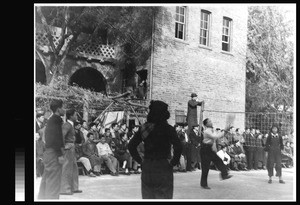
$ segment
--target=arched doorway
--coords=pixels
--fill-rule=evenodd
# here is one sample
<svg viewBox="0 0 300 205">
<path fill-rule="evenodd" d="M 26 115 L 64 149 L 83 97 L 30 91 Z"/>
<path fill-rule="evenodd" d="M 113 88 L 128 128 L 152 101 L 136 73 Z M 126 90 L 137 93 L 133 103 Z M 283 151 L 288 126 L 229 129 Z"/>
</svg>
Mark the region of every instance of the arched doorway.
<svg viewBox="0 0 300 205">
<path fill-rule="evenodd" d="M 36 82 L 38 82 L 42 84 L 46 84 L 46 78 L 45 67 L 41 61 L 40 60 L 36 60 L 36 71 L 35 69 L 36 75 Z"/>
<path fill-rule="evenodd" d="M 77 84 L 78 86 L 83 88 L 88 89 L 95 92 L 100 92 L 106 95 L 106 80 L 102 74 L 97 70 L 93 68 L 89 67 L 85 67 L 77 70 L 71 77 L 69 83 L 71 85 Z"/>
</svg>

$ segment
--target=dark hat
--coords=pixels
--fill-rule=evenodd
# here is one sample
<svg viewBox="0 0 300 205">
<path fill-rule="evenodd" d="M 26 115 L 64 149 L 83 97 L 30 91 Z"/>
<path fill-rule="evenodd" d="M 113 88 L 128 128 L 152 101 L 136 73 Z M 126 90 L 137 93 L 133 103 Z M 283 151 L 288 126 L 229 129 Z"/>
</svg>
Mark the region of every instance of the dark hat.
<svg viewBox="0 0 300 205">
<path fill-rule="evenodd" d="M 192 97 L 197 97 L 197 94 L 196 93 L 192 93 L 191 96 Z"/>
<path fill-rule="evenodd" d="M 156 100 L 152 100 L 150 103 L 149 109 L 152 110 L 159 110 L 163 111 L 164 110 L 168 110 L 168 104 L 167 104 L 162 101 Z"/>
</svg>

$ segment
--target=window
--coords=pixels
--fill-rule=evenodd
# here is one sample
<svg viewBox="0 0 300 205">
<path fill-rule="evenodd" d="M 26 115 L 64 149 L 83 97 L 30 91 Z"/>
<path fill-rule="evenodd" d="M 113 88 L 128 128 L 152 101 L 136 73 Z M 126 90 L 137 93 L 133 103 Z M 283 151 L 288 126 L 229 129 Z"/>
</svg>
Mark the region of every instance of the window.
<svg viewBox="0 0 300 205">
<path fill-rule="evenodd" d="M 223 18 L 223 22 L 222 39 L 222 50 L 225 51 L 230 52 L 231 48 L 231 34 L 232 20 L 226 17 Z"/>
<path fill-rule="evenodd" d="M 175 23 L 175 38 L 179 38 L 180 39 L 185 40 L 185 27 L 186 21 L 185 17 L 186 11 L 186 7 L 184 7 L 176 6 L 176 10 Z"/>
<path fill-rule="evenodd" d="M 201 14 L 200 29 L 200 44 L 202 45 L 209 46 L 210 30 L 211 13 L 209 11 L 201 10 Z"/>
</svg>

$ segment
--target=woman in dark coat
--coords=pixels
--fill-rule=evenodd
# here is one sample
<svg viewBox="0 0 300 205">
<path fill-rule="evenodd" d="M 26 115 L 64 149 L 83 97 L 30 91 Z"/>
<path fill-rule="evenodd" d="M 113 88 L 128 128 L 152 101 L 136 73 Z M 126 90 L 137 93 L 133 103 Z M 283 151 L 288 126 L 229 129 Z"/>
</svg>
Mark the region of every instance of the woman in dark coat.
<svg viewBox="0 0 300 205">
<path fill-rule="evenodd" d="M 182 146 L 175 130 L 172 126 L 168 124 L 167 120 L 170 116 L 167 104 L 161 101 L 151 101 L 149 107 L 150 111 L 147 117 L 147 122 L 141 126 L 137 133 L 133 137 L 130 141 L 128 147 L 133 159 L 142 165 L 141 185 L 142 189 L 142 199 L 169 199 L 173 198 L 173 185 L 174 181 L 173 174 L 173 166 L 178 165 L 182 150 Z M 144 147 L 145 151 L 143 161 L 138 153 L 137 148 L 142 141 L 144 142 Z M 171 146 L 173 146 L 174 153 L 171 159 Z"/>
<path fill-rule="evenodd" d="M 282 162 L 281 155 L 281 150 L 285 149 L 284 148 L 282 136 L 278 134 L 278 127 L 274 125 L 271 128 L 270 132 L 268 135 L 266 142 L 265 150 L 268 152 L 267 165 L 268 174 L 269 178 L 268 183 L 272 183 L 272 179 L 274 166 L 275 163 L 276 176 L 280 177 L 279 178 L 279 183 L 285 183 L 282 179 L 282 170 L 281 160 Z"/>
</svg>

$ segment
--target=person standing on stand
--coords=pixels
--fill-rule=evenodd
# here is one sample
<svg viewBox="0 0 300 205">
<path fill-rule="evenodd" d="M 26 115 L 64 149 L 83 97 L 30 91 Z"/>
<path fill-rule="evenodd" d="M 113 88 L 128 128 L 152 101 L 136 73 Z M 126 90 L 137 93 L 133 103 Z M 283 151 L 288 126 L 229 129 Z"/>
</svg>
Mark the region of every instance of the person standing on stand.
<svg viewBox="0 0 300 205">
<path fill-rule="evenodd" d="M 217 168 L 221 171 L 220 175 L 222 180 L 228 179 L 232 177 L 232 175 L 229 175 L 226 167 L 223 162 L 218 156 L 216 153 L 216 150 L 213 150 L 213 145 L 215 140 L 223 136 L 224 132 L 223 131 L 218 134 L 214 133 L 212 121 L 208 118 L 206 118 L 203 122 L 204 129 L 203 138 L 203 142 L 202 142 L 200 151 L 201 157 L 201 169 L 202 167 L 201 179 L 200 184 L 202 188 L 206 189 L 210 189 L 210 188 L 207 183 L 207 179 L 211 161 L 214 163 Z"/>
<path fill-rule="evenodd" d="M 48 119 L 47 125 L 45 129 L 45 151 L 43 155 L 44 169 L 40 186 L 38 197 L 38 199 L 59 199 L 60 187 L 61 178 L 62 170 L 62 164 L 64 160 L 63 156 L 64 148 L 62 129 L 63 120 L 62 120 L 61 116 L 63 116 L 65 112 L 63 108 L 62 109 L 63 103 L 61 100 L 53 100 L 50 104 L 50 108 L 53 112 L 52 116 Z"/>
<path fill-rule="evenodd" d="M 203 102 L 204 101 L 199 102 L 197 98 L 197 94 L 193 93 L 191 95 L 191 100 L 188 101 L 187 121 L 188 125 L 188 130 L 187 134 L 189 135 L 193 128 L 193 126 L 198 124 L 197 117 L 197 106 L 201 106 Z"/>
<path fill-rule="evenodd" d="M 284 148 L 282 136 L 278 134 L 278 127 L 275 125 L 274 124 L 271 128 L 270 132 L 268 135 L 266 142 L 265 150 L 268 152 L 267 165 L 268 174 L 269 178 L 268 183 L 272 184 L 272 179 L 274 167 L 274 164 L 276 164 L 275 166 L 276 174 L 279 178 L 279 183 L 285 184 L 283 183 L 285 183 L 282 179 L 282 175 L 281 154 L 281 150 L 285 149 Z"/>
<path fill-rule="evenodd" d="M 63 124 L 62 129 L 63 137 L 65 146 L 64 149 L 65 149 L 64 156 L 65 161 L 64 161 L 62 169 L 61 186 L 61 195 L 71 195 L 74 193 L 81 193 L 82 191 L 78 189 L 78 169 L 75 150 L 75 139 L 76 141 L 75 134 L 74 124 L 77 120 L 77 113 L 74 108 L 66 111 L 66 117 L 67 121 Z"/>
<path fill-rule="evenodd" d="M 169 119 L 170 115 L 167 104 L 161 101 L 155 101 L 151 100 L 149 108 L 150 110 L 147 117 L 147 122 L 141 126 L 137 133 L 133 137 L 130 141 L 128 147 L 129 151 L 133 158 L 135 160 L 142 165 L 141 183 L 142 199 L 173 199 L 173 185 L 174 181 L 173 170 L 173 166 L 178 164 L 182 151 L 182 146 L 174 128 L 168 124 L 167 119 Z M 143 162 L 136 148 L 142 141 L 144 142 L 145 153 Z M 171 158 L 171 145 L 173 145 L 173 158 Z"/>
</svg>

